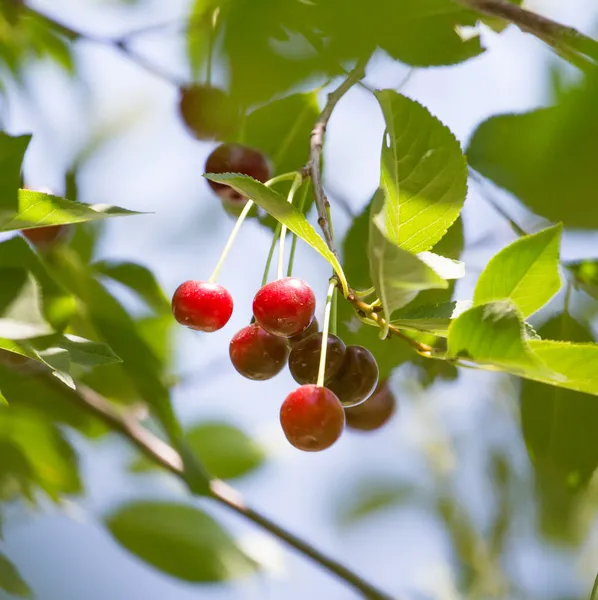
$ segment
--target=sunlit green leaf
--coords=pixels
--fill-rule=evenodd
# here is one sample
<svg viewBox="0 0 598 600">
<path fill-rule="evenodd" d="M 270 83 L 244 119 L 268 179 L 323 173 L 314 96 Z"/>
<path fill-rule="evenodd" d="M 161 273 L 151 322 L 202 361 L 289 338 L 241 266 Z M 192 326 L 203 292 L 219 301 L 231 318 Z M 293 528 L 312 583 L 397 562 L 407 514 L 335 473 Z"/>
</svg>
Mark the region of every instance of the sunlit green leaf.
<svg viewBox="0 0 598 600">
<path fill-rule="evenodd" d="M 256 564 L 239 550 L 227 532 L 207 514 L 195 508 L 186 505 L 152 502 L 139 502 L 122 507 L 106 519 L 106 523 L 112 534 L 119 543 L 136 556 L 160 570 L 180 579 L 193 582 L 216 582 L 234 579 L 248 574 L 255 570 Z"/>
<path fill-rule="evenodd" d="M 116 216 L 128 216 L 140 213 L 105 204 L 87 205 L 44 193 L 27 190 L 19 190 L 17 214 L 3 220 L 0 224 L 0 231 L 11 231 L 44 226 L 73 223 L 77 223 L 108 218 Z"/>
<path fill-rule="evenodd" d="M 170 312 L 170 302 L 152 272 L 146 267 L 136 263 L 120 261 L 101 261 L 92 265 L 92 271 L 100 274 L 120 283 L 133 291 L 151 307 L 159 312 Z"/>
<path fill-rule="evenodd" d="M 479 126 L 471 140 L 467 153 L 471 166 L 500 186 L 515 194 L 530 210 L 555 222 L 563 222 L 565 226 L 588 229 L 598 227 L 598 203 L 588 201 L 598 188 L 598 146 L 595 142 L 598 137 L 598 119 L 588 119 L 598 101 L 598 71 L 594 70 L 578 88 L 571 91 L 555 106 L 521 114 L 511 114 L 492 117 Z"/>
<path fill-rule="evenodd" d="M 558 225 L 533 234 L 525 236 L 517 240 L 502 250 L 492 258 L 480 276 L 474 294 L 474 304 L 479 305 L 496 300 L 509 299 L 514 302 L 526 317 L 540 309 L 557 293 L 561 286 L 561 280 L 559 272 L 559 250 L 562 227 Z"/>
<path fill-rule="evenodd" d="M 403 329 L 419 331 L 432 334 L 443 337 L 447 337 L 449 327 L 452 321 L 465 311 L 472 307 L 472 302 L 468 301 L 454 301 L 436 305 L 423 305 L 399 311 L 391 323 Z"/>
<path fill-rule="evenodd" d="M 467 165 L 458 142 L 452 133 L 422 105 L 392 90 L 384 90 L 376 93 L 384 114 L 386 125 L 386 135 L 382 146 L 381 179 L 380 185 L 386 192 L 387 202 L 384 212 L 376 215 L 377 223 L 388 239 L 404 250 L 414 253 L 428 250 L 440 240 L 450 226 L 458 217 L 464 203 L 467 190 Z"/>
<path fill-rule="evenodd" d="M 0 553 L 0 588 L 12 595 L 22 597 L 32 597 L 32 592 L 28 585 L 23 579 L 17 568 L 14 565 L 7 557 Z"/>
<path fill-rule="evenodd" d="M 344 285 L 346 284 L 342 268 L 337 258 L 328 248 L 326 244 L 303 215 L 293 206 L 289 204 L 283 196 L 259 182 L 249 177 L 238 174 L 208 174 L 204 175 L 210 180 L 228 185 L 251 199 L 304 241 L 326 259 L 335 271 Z"/>
</svg>

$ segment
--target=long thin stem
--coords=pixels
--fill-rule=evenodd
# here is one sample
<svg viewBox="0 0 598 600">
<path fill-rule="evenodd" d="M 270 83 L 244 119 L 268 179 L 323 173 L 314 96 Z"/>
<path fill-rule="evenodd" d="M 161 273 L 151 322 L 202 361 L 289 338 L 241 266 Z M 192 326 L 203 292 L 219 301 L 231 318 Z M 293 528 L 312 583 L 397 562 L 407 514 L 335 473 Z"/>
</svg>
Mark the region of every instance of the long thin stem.
<svg viewBox="0 0 598 600">
<path fill-rule="evenodd" d="M 43 376 L 48 385 L 60 387 L 61 391 L 71 400 L 103 420 L 110 428 L 124 436 L 147 457 L 186 482 L 187 478 L 180 455 L 170 446 L 147 429 L 133 416 L 122 412 L 95 391 L 85 386 L 80 385 L 73 391 L 51 376 Z M 241 495 L 227 484 L 217 479 L 211 479 L 209 487 L 210 498 L 225 506 L 269 532 L 305 556 L 309 558 L 357 590 L 366 598 L 373 600 L 393 600 L 391 596 L 378 589 L 344 566 L 316 549 L 298 537 L 246 505 Z"/>
<path fill-rule="evenodd" d="M 292 276 L 294 262 L 297 243 L 297 235 L 293 232 L 292 239 L 291 248 L 289 256 L 287 271 L 287 278 Z M 305 204 L 307 196 L 308 190 L 308 185 L 305 185 L 299 202 L 298 207 L 299 212 L 303 214 L 305 209 Z"/>
<path fill-rule="evenodd" d="M 326 360 L 328 341 L 328 335 L 330 327 L 330 322 L 332 299 L 338 282 L 334 277 L 330 283 L 327 294 L 322 331 L 322 343 L 321 348 L 317 381 L 316 385 L 320 387 L 324 386 Z"/>
<path fill-rule="evenodd" d="M 282 226 L 281 222 L 278 222 L 273 235 L 266 263 L 262 280 L 262 287 L 267 283 L 272 260 L 273 258 L 274 252 L 280 233 Z"/>
<path fill-rule="evenodd" d="M 277 275 L 278 279 L 281 279 L 283 275 L 284 263 L 284 249 L 287 230 L 287 226 L 283 224 L 281 229 L 279 247 L 278 268 Z M 288 203 L 292 205 L 295 194 L 302 182 L 302 178 L 301 174 L 297 173 L 289 192 L 287 199 Z"/>
<path fill-rule="evenodd" d="M 226 259 L 229 252 L 233 245 L 239 231 L 243 223 L 254 203 L 250 200 L 248 200 L 239 216 L 222 252 L 217 264 L 208 281 L 211 282 L 215 282 Z"/>
<path fill-rule="evenodd" d="M 337 334 L 338 296 L 338 291 L 336 286 L 333 293 L 332 301 L 330 323 L 330 331 L 333 335 Z"/>
<path fill-rule="evenodd" d="M 330 118 L 336 106 L 342 97 L 358 82 L 365 76 L 365 67 L 368 60 L 360 60 L 344 81 L 333 91 L 328 96 L 326 104 L 316 122 L 310 136 L 310 159 L 307 167 L 311 176 L 318 216 L 318 223 L 323 232 L 325 240 L 329 248 L 333 253 L 337 254 L 334 244 L 328 213 L 329 203 L 323 188 L 321 168 L 321 160 L 326 129 Z"/>
<path fill-rule="evenodd" d="M 526 9 L 506 0 L 460 0 L 461 3 L 478 12 L 503 19 L 517 26 L 522 30 L 532 34 L 546 43 L 566 59 L 571 55 L 584 55 L 598 62 L 598 41 L 583 34 L 574 28 L 566 26 Z"/>
</svg>

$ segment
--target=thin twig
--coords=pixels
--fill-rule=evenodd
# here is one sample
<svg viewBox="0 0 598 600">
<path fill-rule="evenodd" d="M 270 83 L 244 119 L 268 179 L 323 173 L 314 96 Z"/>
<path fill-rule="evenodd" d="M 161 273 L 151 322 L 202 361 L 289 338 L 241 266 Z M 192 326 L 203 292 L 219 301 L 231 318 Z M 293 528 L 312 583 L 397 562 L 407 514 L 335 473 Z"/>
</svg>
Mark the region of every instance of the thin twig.
<svg viewBox="0 0 598 600">
<path fill-rule="evenodd" d="M 77 390 L 66 389 L 63 384 L 51 376 L 46 376 L 46 382 L 53 386 L 60 386 L 61 390 L 71 400 L 103 420 L 111 429 L 123 435 L 148 458 L 185 481 L 187 475 L 184 470 L 181 456 L 170 446 L 147 429 L 131 414 L 122 412 L 102 396 L 90 388 L 79 384 Z M 378 589 L 338 562 L 328 557 L 303 540 L 278 525 L 266 517 L 246 505 L 240 493 L 221 480 L 211 479 L 209 489 L 210 497 L 215 501 L 225 506 L 269 532 L 344 581 L 356 589 L 366 598 L 373 600 L 392 600 L 391 596 Z"/>
<path fill-rule="evenodd" d="M 505 20 L 515 25 L 524 31 L 532 34 L 542 40 L 549 45 L 558 53 L 569 60 L 571 54 L 584 55 L 598 62 L 598 41 L 580 32 L 573 27 L 569 27 L 519 6 L 507 0 L 460 0 L 460 2 L 478 12 Z"/>
<path fill-rule="evenodd" d="M 349 90 L 365 76 L 365 67 L 368 60 L 361 60 L 338 87 L 328 95 L 326 104 L 316 122 L 310 136 L 310 157 L 308 167 L 312 182 L 318 214 L 318 222 L 323 232 L 325 240 L 332 253 L 337 254 L 334 244 L 331 227 L 328 218 L 329 203 L 323 188 L 321 168 L 321 159 L 326 128 L 333 111 L 340 100 Z"/>
</svg>

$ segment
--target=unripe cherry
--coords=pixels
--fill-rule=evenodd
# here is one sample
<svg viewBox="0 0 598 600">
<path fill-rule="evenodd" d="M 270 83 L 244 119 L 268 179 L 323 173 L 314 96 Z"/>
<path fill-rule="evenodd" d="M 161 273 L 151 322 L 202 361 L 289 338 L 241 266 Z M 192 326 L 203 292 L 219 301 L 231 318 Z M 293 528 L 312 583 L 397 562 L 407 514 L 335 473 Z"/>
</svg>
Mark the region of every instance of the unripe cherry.
<svg viewBox="0 0 598 600">
<path fill-rule="evenodd" d="M 305 330 L 311 324 L 315 310 L 315 296 L 310 286 L 302 280 L 292 277 L 286 277 L 266 284 L 256 293 L 253 303 L 253 313 L 257 322 L 267 331 L 275 335 L 287 337 L 295 336 Z"/>
<path fill-rule="evenodd" d="M 333 445 L 339 438 L 343 431 L 345 423 L 345 415 L 344 410 L 335 394 L 326 388 L 308 384 L 300 387 L 289 394 L 284 401 L 280 410 L 280 420 L 283 431 L 288 441 L 295 447 L 303 451 L 314 452 L 323 450 Z"/>
<path fill-rule="evenodd" d="M 289 346 L 287 340 L 264 331 L 257 323 L 252 323 L 235 334 L 231 340 L 229 348 L 229 354 L 233 365 L 238 372 L 245 377 L 252 380 L 268 380 L 280 372 L 286 364 L 289 353 Z"/>
<path fill-rule="evenodd" d="M 233 301 L 229 292 L 222 286 L 216 283 L 193 280 L 187 280 L 176 289 L 172 299 L 172 309 L 175 319 L 181 324 L 195 330 L 206 332 L 214 332 L 224 327 L 231 317 L 233 309 Z"/>
</svg>

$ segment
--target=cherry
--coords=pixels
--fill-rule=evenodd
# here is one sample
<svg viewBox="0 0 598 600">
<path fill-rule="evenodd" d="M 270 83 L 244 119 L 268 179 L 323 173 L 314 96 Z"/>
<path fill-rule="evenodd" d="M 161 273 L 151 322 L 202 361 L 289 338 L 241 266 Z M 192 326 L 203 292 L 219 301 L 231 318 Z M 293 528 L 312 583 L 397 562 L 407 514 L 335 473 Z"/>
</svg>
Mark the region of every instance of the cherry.
<svg viewBox="0 0 598 600">
<path fill-rule="evenodd" d="M 345 409 L 345 414 L 347 426 L 353 429 L 364 431 L 374 431 L 384 426 L 394 413 L 396 406 L 396 400 L 388 384 L 387 380 L 383 380 L 378 386 L 370 398 L 357 406 L 351 407 Z"/>
<path fill-rule="evenodd" d="M 281 406 L 280 415 L 280 420 L 283 431 L 288 441 L 295 447 L 301 450 L 313 452 L 324 450 L 336 442 L 344 429 L 345 421 L 345 416 L 343 408 L 335 394 L 326 388 L 310 384 L 301 386 L 288 395 Z"/>
<path fill-rule="evenodd" d="M 348 407 L 359 404 L 371 396 L 378 382 L 379 371 L 375 358 L 365 347 L 349 345 L 346 349 L 345 358 L 336 376 L 327 386 L 337 395 L 343 406 Z"/>
<path fill-rule="evenodd" d="M 323 333 L 315 333 L 293 346 L 289 358 L 289 371 L 297 383 L 301 384 L 316 383 L 318 375 Z M 333 334 L 328 334 L 325 370 L 325 382 L 332 380 L 342 366 L 345 357 L 346 347 L 343 341 Z"/>
<path fill-rule="evenodd" d="M 205 172 L 210 173 L 239 173 L 250 176 L 261 182 L 266 182 L 271 176 L 271 168 L 265 156 L 259 151 L 237 144 L 230 144 L 219 145 L 209 156 L 205 165 Z M 214 192 L 224 201 L 235 203 L 245 203 L 246 197 L 227 185 L 208 180 L 208 183 Z"/>
<path fill-rule="evenodd" d="M 292 347 L 293 347 L 300 342 L 315 333 L 319 332 L 319 324 L 315 316 L 310 324 L 305 330 L 298 334 L 289 338 L 289 341 Z"/>
<path fill-rule="evenodd" d="M 289 354 L 289 346 L 286 339 L 271 334 L 262 329 L 257 323 L 252 323 L 235 334 L 231 340 L 229 350 L 231 361 L 236 370 L 245 377 L 252 380 L 267 380 L 273 377 L 283 369 Z"/>
<path fill-rule="evenodd" d="M 56 225 L 41 227 L 26 229 L 22 230 L 21 234 L 40 251 L 46 251 L 58 244 L 67 241 L 73 231 L 72 225 L 63 224 L 61 225 Z"/>
<path fill-rule="evenodd" d="M 181 89 L 179 99 L 179 112 L 187 128 L 197 139 L 202 140 L 224 139 L 237 130 L 240 116 L 238 107 L 223 90 L 205 85 L 196 85 L 191 87 Z"/>
<path fill-rule="evenodd" d="M 231 316 L 233 309 L 233 301 L 229 291 L 217 283 L 189 280 L 182 283 L 175 291 L 172 300 L 172 309 L 174 317 L 179 323 L 192 329 L 207 332 L 217 331 L 226 325 Z"/>
<path fill-rule="evenodd" d="M 287 337 L 295 336 L 305 330 L 310 324 L 313 318 L 315 310 L 315 297 L 313 291 L 307 283 L 297 278 L 287 277 L 266 284 L 256 294 L 253 303 L 253 313 L 257 322 L 267 331 L 275 335 Z"/>
</svg>

